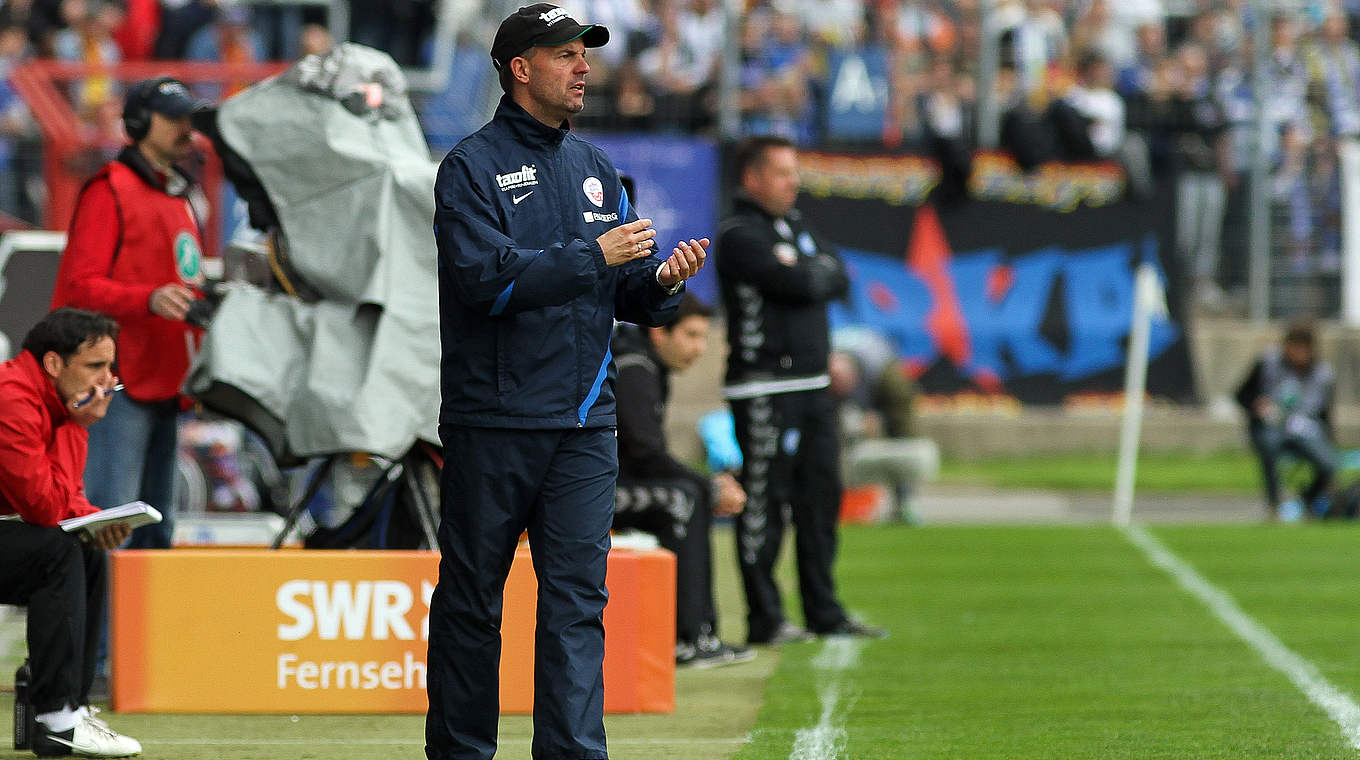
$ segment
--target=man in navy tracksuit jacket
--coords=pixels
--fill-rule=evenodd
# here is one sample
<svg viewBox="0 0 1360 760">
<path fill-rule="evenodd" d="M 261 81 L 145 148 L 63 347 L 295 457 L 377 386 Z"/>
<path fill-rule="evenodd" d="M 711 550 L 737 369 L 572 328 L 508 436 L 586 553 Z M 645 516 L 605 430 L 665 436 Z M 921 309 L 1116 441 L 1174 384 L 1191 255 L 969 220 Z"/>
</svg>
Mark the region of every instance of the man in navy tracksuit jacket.
<svg viewBox="0 0 1360 760">
<path fill-rule="evenodd" d="M 702 266 L 707 239 L 680 242 L 665 261 L 653 256 L 651 220 L 637 219 L 611 163 L 601 151 L 570 134 L 565 120 L 583 106 L 587 49 L 608 42 L 604 27 L 580 25 L 555 5 L 539 4 L 519 9 L 500 24 L 491 53 L 506 94 L 490 123 L 455 147 L 443 161 L 435 183 L 442 345 L 441 435 L 446 461 L 442 476 L 441 566 L 430 615 L 427 757 L 491 760 L 496 749 L 503 588 L 520 534 L 527 528 L 538 582 L 533 758 L 607 759 L 602 713 L 606 559 L 618 468 L 610 336 L 614 319 L 652 326 L 667 322 L 680 303 L 684 281 Z"/>
</svg>

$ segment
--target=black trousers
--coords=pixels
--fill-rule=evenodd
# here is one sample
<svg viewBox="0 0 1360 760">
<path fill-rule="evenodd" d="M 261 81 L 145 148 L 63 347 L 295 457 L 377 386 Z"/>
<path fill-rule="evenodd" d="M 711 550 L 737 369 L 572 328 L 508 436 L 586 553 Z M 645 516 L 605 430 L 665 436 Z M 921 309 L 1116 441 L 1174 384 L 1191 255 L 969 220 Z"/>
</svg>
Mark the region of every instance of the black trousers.
<svg viewBox="0 0 1360 760">
<path fill-rule="evenodd" d="M 86 704 L 92 684 L 106 596 L 107 564 L 106 554 L 58 528 L 43 527 L 17 521 L 0 521 L 0 603 L 27 607 L 27 638 L 31 671 L 30 699 L 37 714 Z"/>
<path fill-rule="evenodd" d="M 1320 430 L 1299 434 L 1290 434 L 1276 427 L 1269 426 L 1255 419 L 1249 424 L 1249 436 L 1260 463 L 1269 509 L 1275 509 L 1281 504 L 1282 494 L 1278 462 L 1285 453 L 1289 453 L 1305 461 L 1312 467 L 1313 479 L 1300 496 L 1305 509 L 1311 509 L 1318 497 L 1327 493 L 1338 466 L 1335 448 Z"/>
<path fill-rule="evenodd" d="M 766 643 L 785 619 L 780 594 L 773 575 L 786 524 L 785 506 L 796 530 L 796 558 L 803 611 L 807 627 L 816 633 L 831 630 L 847 617 L 836 595 L 832 571 L 837 549 L 837 526 L 842 490 L 836 405 L 824 389 L 765 396 L 731 402 L 737 439 L 743 454 L 742 484 L 748 498 L 737 525 L 738 556 L 748 607 L 748 640 L 753 643 Z"/>
<path fill-rule="evenodd" d="M 712 504 L 711 484 L 702 478 L 630 479 L 621 477 L 618 484 L 614 522 L 615 529 L 638 529 L 654 535 L 662 546 L 676 555 L 677 640 L 692 643 L 704 632 L 717 634 L 715 605 L 713 600 L 710 532 Z"/>
<path fill-rule="evenodd" d="M 426 755 L 431 760 L 491 760 L 496 754 L 499 711 L 499 668 L 504 587 L 521 533 L 527 529 L 538 588 L 534 688 L 532 757 L 536 760 L 605 760 L 607 756 L 603 711 L 604 608 L 607 600 L 606 569 L 617 477 L 617 440 L 613 429 L 515 430 L 440 425 L 446 459 L 441 478 L 440 571 L 430 610 Z"/>
</svg>

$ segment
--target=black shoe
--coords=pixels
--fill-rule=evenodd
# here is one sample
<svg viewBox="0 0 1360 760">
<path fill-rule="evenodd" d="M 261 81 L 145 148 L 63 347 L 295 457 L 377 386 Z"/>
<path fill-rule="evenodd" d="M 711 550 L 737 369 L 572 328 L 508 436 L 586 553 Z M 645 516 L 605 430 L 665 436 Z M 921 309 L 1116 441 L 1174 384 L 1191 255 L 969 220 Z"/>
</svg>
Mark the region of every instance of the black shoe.
<svg viewBox="0 0 1360 760">
<path fill-rule="evenodd" d="M 731 646 L 712 634 L 702 634 L 695 643 L 680 642 L 676 648 L 676 667 L 690 667 L 698 669 L 704 669 L 750 661 L 755 658 L 756 652 L 747 647 Z"/>
<path fill-rule="evenodd" d="M 886 629 L 870 625 L 853 618 L 847 618 L 830 629 L 819 632 L 818 636 L 846 636 L 879 639 L 884 639 L 890 634 Z"/>
<path fill-rule="evenodd" d="M 816 637 L 809 631 L 786 620 L 769 637 L 763 638 L 748 638 L 748 645 L 766 645 L 777 646 L 789 643 L 811 641 Z"/>
</svg>

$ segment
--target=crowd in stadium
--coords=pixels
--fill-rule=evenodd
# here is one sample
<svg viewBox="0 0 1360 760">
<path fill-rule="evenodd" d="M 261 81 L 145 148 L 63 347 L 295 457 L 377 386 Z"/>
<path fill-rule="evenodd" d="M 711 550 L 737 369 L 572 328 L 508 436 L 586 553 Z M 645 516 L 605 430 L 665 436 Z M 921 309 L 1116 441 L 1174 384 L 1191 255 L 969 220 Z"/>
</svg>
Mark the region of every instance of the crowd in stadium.
<svg viewBox="0 0 1360 760">
<path fill-rule="evenodd" d="M 1052 158 L 1122 160 L 1137 189 L 1176 172 L 1187 219 L 1228 221 L 1180 230 L 1181 249 L 1204 302 L 1214 303 L 1221 283 L 1238 284 L 1245 278 L 1245 182 L 1252 158 L 1254 100 L 1250 4 L 1236 0 L 1136 0 L 1019 0 L 999 2 L 988 24 L 997 30 L 998 71 L 992 83 L 1002 117 L 1001 142 L 1027 167 Z M 846 0 L 814 2 L 750 1 L 741 34 L 740 103 L 743 131 L 783 133 L 803 145 L 869 143 L 889 148 L 968 150 L 976 145 L 984 18 L 977 0 Z M 1280 210 L 1278 245 L 1292 271 L 1334 273 L 1339 265 L 1339 196 L 1335 173 L 1336 143 L 1360 134 L 1360 55 L 1346 9 L 1325 3 L 1308 3 L 1271 21 L 1267 95 L 1273 196 Z M 596 94 L 582 122 L 605 129 L 711 131 L 716 125 L 723 14 L 714 0 L 680 0 L 649 4 L 643 0 L 597 0 L 581 13 L 608 16 L 628 43 L 598 62 L 592 76 Z M 863 106 L 864 61 L 882 60 L 888 93 L 875 131 L 849 134 L 838 129 L 837 114 Z"/>
<path fill-rule="evenodd" d="M 1136 191 L 1176 172 L 1185 217 L 1213 223 L 1182 226 L 1179 247 L 1204 301 L 1214 302 L 1221 287 L 1245 280 L 1245 183 L 1252 157 L 1255 89 L 1251 69 L 1252 12 L 1244 0 L 1003 0 L 986 16 L 979 0 L 748 0 L 740 33 L 739 104 L 743 132 L 784 134 L 801 145 L 866 144 L 890 149 L 945 150 L 966 158 L 977 144 L 983 50 L 996 50 L 998 70 L 991 83 L 1001 115 L 1000 140 L 1026 167 L 1050 159 L 1120 159 L 1129 170 Z M 1307 2 L 1272 22 L 1268 108 L 1277 256 L 1296 272 L 1335 273 L 1339 265 L 1339 193 L 1335 171 L 1337 142 L 1360 134 L 1360 56 L 1346 8 L 1327 2 Z M 239 4 L 206 0 L 18 0 L 0 8 L 0 72 L 34 57 L 99 64 L 149 59 L 234 61 L 289 60 L 331 45 L 324 6 Z M 718 83 L 724 60 L 724 10 L 718 0 L 578 0 L 566 4 L 575 15 L 608 25 L 615 41 L 592 56 L 591 97 L 577 126 L 597 130 L 714 134 L 718 127 Z M 25 220 L 35 220 L 41 195 L 36 126 L 7 78 L 0 85 L 0 172 L 0 210 Z M 434 4 L 409 0 L 398 5 L 351 2 L 349 38 L 385 49 L 402 63 L 429 63 Z M 109 77 L 89 77 L 69 92 L 91 142 L 119 145 L 119 84 Z M 464 24 L 458 43 L 463 49 L 484 49 L 475 21 Z M 987 45 L 983 27 L 995 28 L 996 46 Z"/>
</svg>

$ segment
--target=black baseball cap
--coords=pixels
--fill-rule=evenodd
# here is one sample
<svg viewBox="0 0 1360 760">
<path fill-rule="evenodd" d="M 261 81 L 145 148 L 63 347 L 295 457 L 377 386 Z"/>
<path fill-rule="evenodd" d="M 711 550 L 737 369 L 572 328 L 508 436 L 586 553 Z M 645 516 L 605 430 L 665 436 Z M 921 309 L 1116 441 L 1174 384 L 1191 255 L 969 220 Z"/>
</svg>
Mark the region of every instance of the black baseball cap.
<svg viewBox="0 0 1360 760">
<path fill-rule="evenodd" d="M 186 85 L 180 81 L 171 77 L 162 77 L 138 82 L 129 88 L 125 98 L 124 113 L 155 112 L 174 118 L 188 114 L 201 107 L 210 106 L 210 102 L 193 97 Z"/>
<path fill-rule="evenodd" d="M 531 47 L 560 45 L 580 38 L 587 47 L 601 47 L 609 41 L 609 31 L 602 25 L 582 25 L 568 15 L 566 10 L 548 3 L 538 3 L 520 8 L 501 22 L 494 39 L 491 54 L 495 67 L 499 69 Z"/>
</svg>

